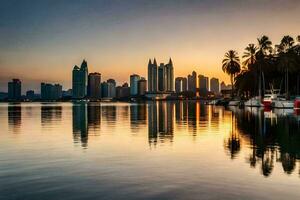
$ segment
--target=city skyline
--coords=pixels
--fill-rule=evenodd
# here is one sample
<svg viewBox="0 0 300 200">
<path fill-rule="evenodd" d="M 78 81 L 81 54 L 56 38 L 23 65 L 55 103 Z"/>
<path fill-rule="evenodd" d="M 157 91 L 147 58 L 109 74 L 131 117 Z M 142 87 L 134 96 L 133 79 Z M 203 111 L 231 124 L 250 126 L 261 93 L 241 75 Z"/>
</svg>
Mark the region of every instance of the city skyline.
<svg viewBox="0 0 300 200">
<path fill-rule="evenodd" d="M 299 22 L 298 11 L 300 7 L 300 3 L 292 0 L 286 1 L 277 0 L 273 1 L 265 0 L 263 4 L 259 1 L 249 1 L 241 3 L 233 1 L 198 1 L 150 1 L 121 1 L 108 2 L 104 1 L 92 1 L 88 3 L 73 1 L 71 5 L 64 1 L 57 2 L 49 1 L 42 1 L 20 2 L 16 5 L 7 1 L 2 2 L 0 18 L 1 29 L 0 68 L 0 91 L 5 91 L 7 82 L 13 78 L 18 78 L 23 81 L 25 90 L 31 88 L 38 90 L 40 82 L 58 82 L 66 88 L 71 88 L 71 79 L 69 71 L 75 63 L 79 63 L 84 57 L 90 64 L 90 70 L 101 72 L 104 80 L 113 77 L 118 83 L 127 82 L 129 75 L 135 73 L 146 78 L 147 71 L 144 67 L 148 58 L 157 55 L 156 60 L 162 60 L 171 56 L 176 64 L 175 77 L 184 76 L 194 70 L 209 77 L 213 76 L 229 84 L 229 77 L 224 74 L 220 68 L 223 54 L 230 47 L 241 53 L 251 40 L 255 44 L 257 38 L 264 34 L 268 35 L 275 43 L 279 42 L 283 35 L 289 34 L 295 37 L 298 33 L 297 26 Z M 115 70 L 120 69 L 116 75 Z M 255 30 L 251 24 L 255 24 Z"/>
</svg>

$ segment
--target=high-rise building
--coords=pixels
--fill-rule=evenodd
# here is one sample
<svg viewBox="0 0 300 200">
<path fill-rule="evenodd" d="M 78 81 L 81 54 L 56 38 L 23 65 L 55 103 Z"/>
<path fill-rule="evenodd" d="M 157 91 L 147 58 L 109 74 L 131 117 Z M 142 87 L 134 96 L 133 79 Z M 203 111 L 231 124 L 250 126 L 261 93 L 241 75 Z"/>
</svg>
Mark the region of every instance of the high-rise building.
<svg viewBox="0 0 300 200">
<path fill-rule="evenodd" d="M 105 81 L 101 83 L 101 97 L 103 98 L 107 98 L 108 96 L 108 86 L 107 81 L 106 83 Z"/>
<path fill-rule="evenodd" d="M 169 63 L 165 65 L 166 81 L 166 88 L 164 88 L 168 91 L 173 92 L 174 90 L 174 72 L 173 63 L 170 57 L 169 62 Z"/>
<path fill-rule="evenodd" d="M 128 83 L 125 83 L 121 86 L 116 87 L 116 98 L 120 99 L 124 98 L 122 99 L 130 97 L 130 86 L 129 88 Z"/>
<path fill-rule="evenodd" d="M 220 90 L 219 79 L 215 78 L 211 78 L 210 81 L 210 91 L 214 93 L 215 94 L 219 94 L 220 92 Z"/>
<path fill-rule="evenodd" d="M 107 82 L 107 97 L 110 98 L 115 98 L 116 96 L 116 81 L 113 79 L 108 79 Z"/>
<path fill-rule="evenodd" d="M 198 80 L 199 84 L 199 87 L 200 91 L 207 91 L 209 90 L 209 86 L 208 83 L 209 85 L 208 77 L 207 77 L 203 75 L 199 75 L 198 77 L 199 81 Z"/>
<path fill-rule="evenodd" d="M 158 68 L 158 91 L 165 91 L 166 81 L 166 72 L 164 63 L 160 63 L 159 67 Z"/>
<path fill-rule="evenodd" d="M 148 65 L 148 92 L 152 93 L 156 93 L 157 91 L 162 92 L 173 92 L 174 90 L 174 74 L 173 63 L 171 59 L 171 57 L 168 64 L 161 63 L 159 67 L 157 65 L 156 59 L 154 58 L 153 64 L 150 58 Z"/>
<path fill-rule="evenodd" d="M 55 85 L 48 83 L 41 83 L 41 99 L 44 100 L 58 100 L 62 98 L 62 85 L 58 84 L 53 84 Z"/>
<path fill-rule="evenodd" d="M 177 77 L 175 80 L 175 89 L 176 93 L 184 92 L 187 91 L 187 78 L 183 77 Z"/>
<path fill-rule="evenodd" d="M 226 85 L 223 80 L 220 85 L 222 91 L 223 90 L 231 90 L 232 88 L 231 84 Z"/>
<path fill-rule="evenodd" d="M 72 95 L 74 99 L 81 99 L 86 97 L 87 95 L 88 76 L 88 68 L 87 63 L 84 59 L 83 61 L 80 68 L 79 67 L 75 65 L 73 69 L 72 80 Z"/>
<path fill-rule="evenodd" d="M 99 73 L 90 73 L 88 76 L 88 96 L 91 100 L 92 99 L 96 100 L 101 98 L 101 87 L 100 89 L 101 81 L 101 74 Z"/>
<path fill-rule="evenodd" d="M 194 70 L 191 75 L 188 75 L 188 91 L 190 91 L 196 93 L 197 89 L 197 74 Z"/>
<path fill-rule="evenodd" d="M 148 92 L 154 93 L 157 92 L 157 86 L 158 88 L 157 81 L 158 76 L 157 73 L 157 63 L 155 57 L 153 62 L 152 64 L 151 59 L 149 59 L 148 68 Z"/>
<path fill-rule="evenodd" d="M 138 82 L 138 95 L 142 96 L 143 94 L 144 96 L 147 88 L 147 82 L 143 76 Z"/>
<path fill-rule="evenodd" d="M 10 82 L 8 82 L 8 99 L 11 100 L 21 100 L 21 81 L 18 79 L 14 79 Z"/>
<path fill-rule="evenodd" d="M 130 94 L 131 96 L 135 96 L 138 95 L 138 81 L 140 80 L 140 76 L 135 74 L 134 74 L 130 76 Z"/>
</svg>

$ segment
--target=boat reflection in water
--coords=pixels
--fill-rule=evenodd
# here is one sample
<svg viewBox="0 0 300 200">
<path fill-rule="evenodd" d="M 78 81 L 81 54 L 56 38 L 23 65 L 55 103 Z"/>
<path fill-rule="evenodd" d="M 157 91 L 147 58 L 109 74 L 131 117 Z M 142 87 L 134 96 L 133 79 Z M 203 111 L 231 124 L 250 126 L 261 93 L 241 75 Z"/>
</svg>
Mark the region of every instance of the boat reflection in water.
<svg viewBox="0 0 300 200">
<path fill-rule="evenodd" d="M 242 137 L 245 142 L 244 143 L 248 145 L 251 150 L 249 157 L 247 159 L 251 167 L 255 168 L 258 164 L 264 176 L 270 176 L 274 169 L 275 163 L 280 163 L 285 173 L 290 174 L 295 171 L 296 163 L 300 158 L 300 132 L 299 117 L 291 110 L 276 109 L 274 110 L 265 111 L 259 108 L 251 108 L 253 109 L 237 110 L 232 111 L 233 119 L 236 119 L 236 124 L 232 124 L 232 127 L 236 127 L 234 134 L 239 136 L 237 137 Z M 238 147 L 233 147 L 231 151 L 234 153 Z"/>
</svg>

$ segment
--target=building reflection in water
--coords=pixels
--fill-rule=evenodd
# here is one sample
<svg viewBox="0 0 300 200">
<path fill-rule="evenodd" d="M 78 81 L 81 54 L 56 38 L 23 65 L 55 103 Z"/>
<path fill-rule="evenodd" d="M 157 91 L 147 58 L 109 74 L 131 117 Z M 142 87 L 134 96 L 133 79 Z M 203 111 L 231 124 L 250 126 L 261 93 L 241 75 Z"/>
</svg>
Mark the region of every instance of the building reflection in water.
<svg viewBox="0 0 300 200">
<path fill-rule="evenodd" d="M 41 124 L 42 126 L 47 125 L 54 121 L 61 121 L 62 115 L 62 106 L 56 105 L 46 104 L 42 104 L 41 107 Z"/>
<path fill-rule="evenodd" d="M 102 108 L 101 112 L 103 121 L 105 121 L 110 128 L 114 128 L 116 123 L 117 117 L 117 106 L 113 105 L 103 105 Z"/>
<path fill-rule="evenodd" d="M 147 112 L 147 104 L 132 104 L 134 105 L 130 105 L 130 127 L 132 132 L 138 132 L 141 127 L 141 126 L 145 126 L 147 122 L 147 116 L 146 118 Z"/>
<path fill-rule="evenodd" d="M 154 146 L 159 142 L 163 143 L 167 141 L 171 142 L 173 141 L 174 121 L 174 102 L 171 102 L 160 101 L 156 102 L 150 102 L 148 105 L 148 131 L 149 143 L 150 145 L 154 144 Z"/>
<path fill-rule="evenodd" d="M 283 110 L 275 111 L 266 111 L 255 108 L 247 110 L 237 110 L 233 111 L 236 116 L 237 126 L 237 132 L 242 136 L 246 143 L 250 143 L 251 153 L 247 158 L 247 161 L 251 167 L 255 168 L 259 166 L 263 175 L 267 177 L 271 175 L 275 165 L 275 162 L 280 162 L 283 170 L 285 173 L 290 174 L 295 171 L 296 163 L 300 161 L 300 138 L 299 117 L 292 114 L 288 115 L 282 115 Z"/>
<path fill-rule="evenodd" d="M 22 115 L 22 109 L 21 104 L 17 103 L 15 104 L 9 104 L 8 109 L 8 122 L 9 126 L 13 131 L 15 133 L 19 133 L 21 125 Z"/>
<path fill-rule="evenodd" d="M 87 147 L 88 137 L 88 133 L 87 114 L 87 104 L 85 103 L 78 103 L 74 104 L 73 105 L 72 109 L 73 123 L 73 134 L 74 142 L 77 143 L 81 142 L 82 147 L 86 148 Z"/>
<path fill-rule="evenodd" d="M 72 107 L 72 114 L 73 118 L 72 122 L 73 126 L 73 133 L 74 143 L 81 143 L 81 144 L 83 148 L 87 148 L 89 135 L 93 134 L 94 135 L 98 135 L 100 129 L 101 119 L 101 107 L 100 103 L 74 103 Z"/>
<path fill-rule="evenodd" d="M 98 130 L 100 129 L 101 117 L 101 107 L 100 103 L 90 103 L 87 105 L 88 121 L 88 129 Z"/>
</svg>

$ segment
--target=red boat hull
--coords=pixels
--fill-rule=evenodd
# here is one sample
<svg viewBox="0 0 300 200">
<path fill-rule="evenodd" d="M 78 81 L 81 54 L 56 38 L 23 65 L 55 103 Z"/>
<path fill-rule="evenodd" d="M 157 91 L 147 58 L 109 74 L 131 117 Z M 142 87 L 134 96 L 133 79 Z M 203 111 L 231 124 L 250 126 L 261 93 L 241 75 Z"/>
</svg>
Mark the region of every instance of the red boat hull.
<svg viewBox="0 0 300 200">
<path fill-rule="evenodd" d="M 294 108 L 296 109 L 300 109 L 300 99 L 296 99 L 294 103 Z"/>
<path fill-rule="evenodd" d="M 264 106 L 265 107 L 271 107 L 271 101 L 264 101 L 262 102 Z"/>
</svg>

